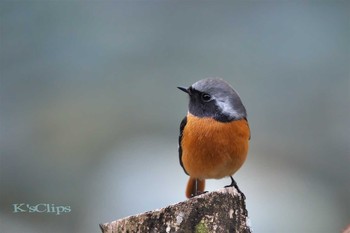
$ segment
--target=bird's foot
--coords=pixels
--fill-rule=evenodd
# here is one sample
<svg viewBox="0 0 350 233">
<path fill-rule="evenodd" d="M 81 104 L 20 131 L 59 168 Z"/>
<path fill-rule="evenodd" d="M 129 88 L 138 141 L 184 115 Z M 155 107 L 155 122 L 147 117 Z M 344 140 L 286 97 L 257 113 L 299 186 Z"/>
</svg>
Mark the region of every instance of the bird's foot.
<svg viewBox="0 0 350 233">
<path fill-rule="evenodd" d="M 208 193 L 208 191 L 206 191 L 200 192 L 202 191 L 198 191 L 194 194 L 191 194 L 191 198 L 197 196 L 198 196 L 202 194 Z"/>
<path fill-rule="evenodd" d="M 223 186 L 226 188 L 231 187 L 235 187 L 235 188 L 240 194 L 245 201 L 246 198 L 244 194 L 239 188 L 235 180 L 234 180 L 232 176 L 230 176 L 231 180 L 231 184 L 229 185 Z"/>
</svg>

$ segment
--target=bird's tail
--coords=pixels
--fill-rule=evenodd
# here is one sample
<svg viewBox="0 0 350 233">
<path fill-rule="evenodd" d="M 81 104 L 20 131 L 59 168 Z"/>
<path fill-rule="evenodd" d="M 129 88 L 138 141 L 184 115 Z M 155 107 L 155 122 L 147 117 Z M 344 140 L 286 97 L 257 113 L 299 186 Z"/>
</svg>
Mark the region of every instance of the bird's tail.
<svg viewBox="0 0 350 233">
<path fill-rule="evenodd" d="M 204 192 L 205 186 L 205 180 L 203 179 L 198 179 L 190 177 L 187 184 L 186 191 L 186 197 L 189 198 L 193 197 L 200 194 Z"/>
</svg>

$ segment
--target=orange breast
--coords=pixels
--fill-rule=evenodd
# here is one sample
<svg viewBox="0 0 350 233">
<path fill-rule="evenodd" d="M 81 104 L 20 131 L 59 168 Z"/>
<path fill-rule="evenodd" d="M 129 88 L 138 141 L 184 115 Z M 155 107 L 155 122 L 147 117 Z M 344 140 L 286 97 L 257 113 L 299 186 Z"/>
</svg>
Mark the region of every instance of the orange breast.
<svg viewBox="0 0 350 233">
<path fill-rule="evenodd" d="M 199 118 L 189 114 L 187 116 L 187 123 L 183 131 L 183 135 L 181 144 L 182 148 L 182 161 L 185 169 L 191 177 L 204 179 L 213 178 L 219 179 L 233 174 L 241 167 L 245 160 L 248 152 L 248 145 L 250 134 L 248 123 L 245 119 L 225 123 L 217 121 L 211 118 Z"/>
</svg>

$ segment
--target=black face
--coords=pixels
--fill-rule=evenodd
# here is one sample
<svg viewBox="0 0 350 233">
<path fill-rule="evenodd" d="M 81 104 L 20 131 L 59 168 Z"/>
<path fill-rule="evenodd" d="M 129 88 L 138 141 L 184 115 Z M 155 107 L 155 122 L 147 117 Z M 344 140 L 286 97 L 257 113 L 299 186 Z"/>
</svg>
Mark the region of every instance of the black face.
<svg viewBox="0 0 350 233">
<path fill-rule="evenodd" d="M 228 122 L 234 120 L 230 116 L 223 114 L 220 108 L 216 105 L 216 101 L 210 94 L 196 90 L 191 87 L 187 90 L 187 92 L 190 97 L 189 108 L 189 112 L 194 115 L 198 117 L 210 117 L 222 122 Z"/>
</svg>

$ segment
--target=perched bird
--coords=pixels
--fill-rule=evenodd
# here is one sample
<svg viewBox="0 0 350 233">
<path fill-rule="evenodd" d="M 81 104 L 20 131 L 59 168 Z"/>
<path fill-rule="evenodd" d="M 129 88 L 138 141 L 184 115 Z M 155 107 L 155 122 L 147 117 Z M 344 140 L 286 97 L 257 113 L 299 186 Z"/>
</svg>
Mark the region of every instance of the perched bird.
<svg viewBox="0 0 350 233">
<path fill-rule="evenodd" d="M 179 156 L 180 164 L 183 168 L 185 173 L 190 176 L 186 190 L 186 197 L 189 198 L 203 193 L 205 188 L 205 179 L 220 179 L 226 177 L 231 177 L 231 184 L 225 187 L 234 186 L 240 191 L 232 176 L 242 165 L 247 157 L 250 135 L 250 131 L 248 123 L 246 110 L 238 94 L 227 82 L 220 78 L 209 78 L 198 81 L 188 88 L 177 87 L 189 95 L 189 103 L 187 116 L 183 119 L 180 125 L 179 146 Z"/>
</svg>

